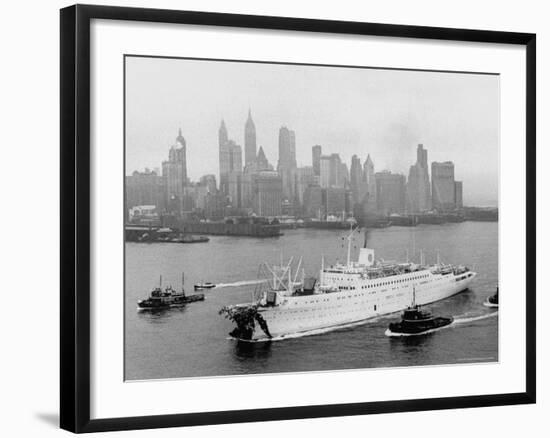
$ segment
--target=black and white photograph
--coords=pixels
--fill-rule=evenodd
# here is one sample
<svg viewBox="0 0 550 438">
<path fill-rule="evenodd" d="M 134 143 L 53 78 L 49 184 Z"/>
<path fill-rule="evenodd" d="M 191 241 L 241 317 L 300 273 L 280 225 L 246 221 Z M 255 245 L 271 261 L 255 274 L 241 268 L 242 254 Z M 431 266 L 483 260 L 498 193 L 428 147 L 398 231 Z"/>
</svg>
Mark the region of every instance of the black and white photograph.
<svg viewBox="0 0 550 438">
<path fill-rule="evenodd" d="M 550 284 L 547 276 L 550 173 L 549 130 L 550 89 L 544 82 L 550 75 L 550 27 L 543 2 L 396 0 L 390 2 L 258 0 L 104 0 L 83 4 L 32 1 L 7 3 L 3 10 L 2 129 L 3 282 L 2 347 L 2 436 L 53 438 L 69 435 L 172 438 L 252 438 L 370 436 L 413 438 L 441 435 L 448 438 L 544 436 L 548 426 L 550 380 L 544 375 L 549 357 L 550 322 L 543 302 Z"/>
<path fill-rule="evenodd" d="M 327 371 L 378 368 L 462 365 L 499 362 L 499 226 L 500 76 L 496 73 L 396 69 L 373 66 L 293 64 L 225 59 L 182 58 L 125 54 L 124 59 L 124 222 L 124 331 L 124 377 L 125 381 Z"/>
</svg>

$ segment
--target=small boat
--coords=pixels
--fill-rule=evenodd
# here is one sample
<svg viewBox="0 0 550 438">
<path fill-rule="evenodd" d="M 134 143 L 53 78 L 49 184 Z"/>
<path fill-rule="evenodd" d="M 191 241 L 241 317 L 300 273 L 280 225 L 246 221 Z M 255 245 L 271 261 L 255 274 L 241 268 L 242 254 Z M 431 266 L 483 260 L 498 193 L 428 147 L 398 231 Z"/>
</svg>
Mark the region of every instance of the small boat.
<svg viewBox="0 0 550 438">
<path fill-rule="evenodd" d="M 499 307 L 498 294 L 498 285 L 496 288 L 496 292 L 492 295 L 488 297 L 486 301 L 484 303 L 485 306 L 490 307 Z"/>
<path fill-rule="evenodd" d="M 137 301 L 138 310 L 160 310 L 172 308 L 182 307 L 191 302 L 200 301 L 204 300 L 204 294 L 185 295 L 183 284 L 183 273 L 182 275 L 182 286 L 181 291 L 178 291 L 169 286 L 162 290 L 162 275 L 160 278 L 160 282 L 159 287 L 155 287 L 151 292 L 148 298 Z"/>
<path fill-rule="evenodd" d="M 169 243 L 179 243 L 183 244 L 188 243 L 200 243 L 207 242 L 211 239 L 205 236 L 183 235 L 177 235 L 175 236 L 166 236 L 158 237 L 154 242 Z"/>
<path fill-rule="evenodd" d="M 166 309 L 176 307 L 183 307 L 186 303 L 186 297 L 183 291 L 179 292 L 175 290 L 170 286 L 169 286 L 163 290 L 159 287 L 154 288 L 147 299 L 139 300 L 137 303 L 139 310 L 155 310 Z"/>
<path fill-rule="evenodd" d="M 211 289 L 216 287 L 216 284 L 209 282 L 202 282 L 201 280 L 201 282 L 194 285 L 194 289 L 196 290 L 200 290 Z"/>
<path fill-rule="evenodd" d="M 415 303 L 415 290 L 413 286 L 413 299 L 411 305 L 403 312 L 401 322 L 389 323 L 389 328 L 386 333 L 387 336 L 403 336 L 422 335 L 449 325 L 455 320 L 451 317 L 435 317 L 429 311 L 421 310 L 420 306 Z"/>
</svg>

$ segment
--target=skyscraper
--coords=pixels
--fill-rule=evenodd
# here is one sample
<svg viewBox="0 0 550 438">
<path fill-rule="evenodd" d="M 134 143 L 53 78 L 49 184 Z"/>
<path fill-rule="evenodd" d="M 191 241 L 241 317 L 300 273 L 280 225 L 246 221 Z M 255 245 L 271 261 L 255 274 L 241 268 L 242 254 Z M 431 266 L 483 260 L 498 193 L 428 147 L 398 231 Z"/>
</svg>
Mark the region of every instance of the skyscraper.
<svg viewBox="0 0 550 438">
<path fill-rule="evenodd" d="M 298 203 L 303 206 L 304 200 L 304 193 L 307 187 L 315 184 L 315 177 L 313 167 L 309 166 L 306 166 L 297 168 L 296 173 L 295 190 L 296 188 L 295 198 Z"/>
<path fill-rule="evenodd" d="M 287 128 L 285 127 L 281 127 L 279 133 L 279 159 L 277 169 L 282 179 L 283 191 L 283 196 L 287 199 L 293 201 L 295 190 L 294 184 L 295 176 L 295 171 L 297 166 L 296 162 L 295 145 L 295 133 Z"/>
<path fill-rule="evenodd" d="M 369 154 L 364 164 L 363 169 L 363 185 L 364 189 L 363 200 L 364 212 L 368 214 L 376 212 L 377 208 L 377 199 L 376 197 L 377 193 L 375 172 L 374 168 L 374 164 Z"/>
<path fill-rule="evenodd" d="M 311 185 L 306 188 L 304 192 L 303 211 L 306 216 L 312 218 L 323 219 L 326 214 L 325 207 L 323 202 L 323 198 L 327 196 L 323 194 L 326 190 L 317 185 Z"/>
<path fill-rule="evenodd" d="M 334 184 L 334 179 L 331 180 L 331 156 L 320 156 L 320 186 L 323 188 L 327 188 L 331 186 L 331 183 Z"/>
<path fill-rule="evenodd" d="M 455 192 L 454 163 L 450 161 L 446 162 L 433 162 L 431 171 L 432 175 L 432 198 L 433 208 L 440 212 L 444 212 L 456 209 Z"/>
<path fill-rule="evenodd" d="M 428 170 L 428 165 L 427 150 L 423 148 L 423 144 L 419 144 L 417 148 L 417 160 L 415 164 L 410 167 L 407 189 L 408 199 L 408 208 L 411 213 L 427 211 L 431 209 L 431 201 L 430 182 Z"/>
<path fill-rule="evenodd" d="M 256 168 L 258 171 L 265 170 L 273 170 L 271 165 L 269 163 L 264 152 L 263 147 L 260 146 L 257 156 L 256 161 Z"/>
<path fill-rule="evenodd" d="M 394 174 L 389 171 L 375 173 L 376 183 L 376 190 L 377 208 L 378 212 L 384 215 L 397 214 L 403 213 L 405 210 L 406 193 L 405 188 L 405 176 L 400 174 Z"/>
<path fill-rule="evenodd" d="M 242 208 L 251 208 L 253 203 L 252 190 L 252 180 L 255 173 L 247 172 L 243 172 L 240 179 L 240 199 L 241 197 L 240 206 Z"/>
<path fill-rule="evenodd" d="M 162 173 L 165 183 L 167 209 L 173 213 L 181 214 L 183 210 L 183 206 L 184 188 L 187 182 L 186 155 L 186 142 L 180 128 L 176 140 L 176 144 L 170 148 L 168 160 L 162 163 Z"/>
<path fill-rule="evenodd" d="M 281 215 L 282 209 L 282 190 L 283 188 L 281 176 L 276 172 L 272 171 L 262 171 L 253 175 L 252 183 L 253 209 L 256 214 L 260 216 L 277 216 Z"/>
<path fill-rule="evenodd" d="M 243 171 L 242 164 L 242 150 L 240 146 L 236 144 L 232 139 L 227 142 L 227 146 L 229 165 L 228 164 L 229 171 L 224 176 L 224 180 L 226 183 L 224 187 L 224 193 L 227 194 L 230 198 L 232 206 L 240 208 L 242 203 L 241 192 L 241 183 Z"/>
<path fill-rule="evenodd" d="M 334 187 L 343 188 L 348 178 L 347 166 L 343 166 L 339 154 L 334 153 L 329 156 L 320 156 L 320 185 L 324 188 Z"/>
<path fill-rule="evenodd" d="M 218 132 L 219 148 L 219 179 L 220 191 L 223 193 L 227 193 L 227 177 L 229 170 L 229 159 L 228 138 L 228 134 L 226 126 L 223 118 Z"/>
<path fill-rule="evenodd" d="M 353 204 L 357 204 L 361 202 L 362 198 L 363 174 L 363 169 L 360 158 L 356 155 L 353 155 L 351 160 L 350 173 L 350 187 L 352 199 Z"/>
<path fill-rule="evenodd" d="M 320 174 L 320 160 L 322 153 L 322 148 L 320 145 L 316 145 L 312 147 L 312 164 L 314 172 L 314 175 L 319 176 Z"/>
<path fill-rule="evenodd" d="M 348 211 L 348 204 L 347 200 L 348 192 L 345 188 L 341 187 L 331 187 L 326 189 L 325 190 L 325 208 L 327 216 L 334 216 L 341 219 L 341 220 L 345 220 L 346 214 Z"/>
<path fill-rule="evenodd" d="M 455 181 L 455 208 L 459 210 L 463 208 L 463 185 L 462 181 Z"/>
<path fill-rule="evenodd" d="M 341 162 L 339 167 L 338 170 L 337 181 L 337 185 L 338 187 L 347 188 L 349 185 L 349 181 L 350 177 L 348 167 L 346 163 L 342 162 Z"/>
<path fill-rule="evenodd" d="M 208 174 L 201 177 L 200 178 L 199 183 L 202 185 L 207 187 L 207 192 L 210 193 L 215 193 L 217 190 L 217 186 L 216 179 L 215 175 L 211 174 Z"/>
<path fill-rule="evenodd" d="M 248 116 L 247 120 L 245 124 L 244 145 L 245 151 L 245 166 L 256 161 L 256 131 L 254 123 L 251 116 L 251 112 L 249 108 Z"/>
<path fill-rule="evenodd" d="M 218 134 L 219 140 L 219 146 L 220 148 L 227 143 L 228 139 L 228 134 L 226 126 L 224 120 L 222 119 Z"/>
<path fill-rule="evenodd" d="M 220 174 L 219 178 L 220 182 L 220 191 L 228 196 L 229 192 L 228 181 L 230 173 L 242 173 L 243 166 L 242 165 L 242 148 L 232 140 L 231 141 L 228 137 L 227 129 L 223 120 L 222 120 L 218 135 L 219 139 L 219 166 Z"/>
<path fill-rule="evenodd" d="M 242 179 L 243 173 L 238 171 L 228 172 L 227 194 L 232 207 L 241 208 L 243 199 L 242 198 Z"/>
<path fill-rule="evenodd" d="M 289 130 L 289 135 L 290 155 L 291 165 L 294 169 L 295 168 L 297 167 L 296 154 L 296 140 L 295 131 L 293 130 Z"/>
<path fill-rule="evenodd" d="M 208 192 L 205 198 L 205 217 L 209 219 L 219 219 L 223 218 L 225 210 L 226 204 L 225 202 L 226 198 L 221 192 L 216 192 L 214 193 Z"/>
<path fill-rule="evenodd" d="M 158 174 L 158 172 L 145 169 L 144 172 L 135 171 L 129 176 L 125 176 L 126 184 L 125 190 L 126 194 L 125 198 L 126 206 L 126 215 L 131 207 L 148 205 L 149 206 L 154 205 L 158 214 L 165 210 L 165 189 L 164 178 Z"/>
<path fill-rule="evenodd" d="M 240 145 L 236 144 L 233 140 L 229 140 L 227 144 L 229 161 L 229 172 L 242 172 L 243 168 L 242 155 L 242 149 Z"/>
</svg>

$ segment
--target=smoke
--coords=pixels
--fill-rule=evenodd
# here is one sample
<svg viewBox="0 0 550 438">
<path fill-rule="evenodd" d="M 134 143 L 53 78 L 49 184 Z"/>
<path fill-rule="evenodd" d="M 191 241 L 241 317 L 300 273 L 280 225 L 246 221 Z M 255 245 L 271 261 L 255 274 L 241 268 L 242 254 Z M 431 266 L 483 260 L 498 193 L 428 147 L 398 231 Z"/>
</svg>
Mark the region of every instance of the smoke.
<svg viewBox="0 0 550 438">
<path fill-rule="evenodd" d="M 385 169 L 400 173 L 407 175 L 409 167 L 416 161 L 414 153 L 417 143 L 419 143 L 419 136 L 416 129 L 409 123 L 397 122 L 393 122 L 382 133 L 381 143 L 385 146 L 381 156 L 377 159 L 383 167 L 377 166 L 379 170 Z"/>
</svg>

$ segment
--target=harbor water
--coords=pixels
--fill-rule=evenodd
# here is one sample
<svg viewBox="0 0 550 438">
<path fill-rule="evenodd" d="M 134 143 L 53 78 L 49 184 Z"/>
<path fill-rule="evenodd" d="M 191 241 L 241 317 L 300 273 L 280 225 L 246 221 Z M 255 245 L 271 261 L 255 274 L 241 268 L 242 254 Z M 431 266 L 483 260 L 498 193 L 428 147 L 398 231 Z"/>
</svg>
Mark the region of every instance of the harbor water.
<svg viewBox="0 0 550 438">
<path fill-rule="evenodd" d="M 439 252 L 441 262 L 466 265 L 479 273 L 469 290 L 426 307 L 436 315 L 456 317 L 456 324 L 428 335 L 398 338 L 384 335 L 389 323 L 399 319 L 399 314 L 388 315 L 353 326 L 290 337 L 281 341 L 253 343 L 238 342 L 227 337 L 234 325 L 217 313 L 223 306 L 251 301 L 260 262 L 279 263 L 281 257 L 302 257 L 307 276 L 318 276 L 323 254 L 327 265 L 346 259 L 346 231 L 308 229 L 284 230 L 284 236 L 267 238 L 211 236 L 209 243 L 185 244 L 161 243 L 126 243 L 125 260 L 125 380 L 134 380 L 262 373 L 296 372 L 381 367 L 438 365 L 498 361 L 498 314 L 482 305 L 498 284 L 498 222 L 465 222 L 439 225 L 420 225 L 416 227 L 394 227 L 369 230 L 368 246 L 375 249 L 377 258 L 389 261 L 404 261 L 406 257 L 419 262 L 419 251 L 423 250 L 426 263 L 434 263 Z M 181 272 L 185 272 L 185 289 L 188 294 L 194 293 L 192 284 L 207 281 L 217 284 L 216 288 L 204 291 L 207 299 L 180 308 L 151 312 L 138 312 L 136 302 L 146 297 L 162 275 L 163 287 L 169 285 L 181 288 Z M 353 260 L 363 242 L 363 234 L 356 237 L 352 252 Z"/>
</svg>

